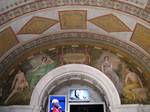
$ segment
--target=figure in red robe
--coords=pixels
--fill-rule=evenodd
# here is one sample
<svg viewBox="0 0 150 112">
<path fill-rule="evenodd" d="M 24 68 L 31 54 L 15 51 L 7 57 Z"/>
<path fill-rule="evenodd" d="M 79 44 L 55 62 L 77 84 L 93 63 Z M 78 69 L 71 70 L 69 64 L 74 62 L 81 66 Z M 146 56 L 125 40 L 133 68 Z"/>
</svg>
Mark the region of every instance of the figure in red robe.
<svg viewBox="0 0 150 112">
<path fill-rule="evenodd" d="M 59 105 L 59 101 L 57 99 L 53 99 L 52 101 L 53 109 L 52 107 L 52 112 L 62 112 L 61 106 Z"/>
</svg>

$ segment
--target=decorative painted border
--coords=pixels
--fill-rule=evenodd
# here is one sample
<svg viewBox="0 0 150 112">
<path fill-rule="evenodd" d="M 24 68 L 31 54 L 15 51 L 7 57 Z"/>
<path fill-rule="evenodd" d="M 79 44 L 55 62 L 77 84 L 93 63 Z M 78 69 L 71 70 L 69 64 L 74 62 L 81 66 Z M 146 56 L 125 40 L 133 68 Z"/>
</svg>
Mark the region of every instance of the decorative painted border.
<svg viewBox="0 0 150 112">
<path fill-rule="evenodd" d="M 20 6 L 24 4 L 28 4 L 27 3 L 36 1 L 38 0 L 13 0 L 15 1 L 11 3 L 6 5 L 6 4 L 2 7 L 0 7 L 0 12 L 2 13 L 7 11 L 13 8 Z"/>
<path fill-rule="evenodd" d="M 88 6 L 101 7 L 108 8 L 120 11 L 131 14 L 132 15 L 137 16 L 137 17 L 142 19 L 148 22 L 150 22 L 150 13 L 146 11 L 145 10 L 129 4 L 120 2 L 121 1 L 105 0 L 39 0 L 41 1 L 37 1 L 26 4 L 15 8 L 4 13 L 0 15 L 0 25 L 2 25 L 13 19 L 23 15 L 27 13 L 33 12 L 35 11 L 44 9 L 49 8 L 61 6 L 70 6 L 75 5 L 84 6 Z"/>
<path fill-rule="evenodd" d="M 43 45 L 46 45 L 50 43 L 58 42 L 62 43 L 61 42 L 69 40 L 76 41 L 85 42 L 89 42 L 92 44 L 97 44 L 111 46 L 120 50 L 126 53 L 130 56 L 134 58 L 137 62 L 141 64 L 141 66 L 143 66 L 145 70 L 146 71 L 150 72 L 150 59 L 149 55 L 146 55 L 140 50 L 134 46 L 120 40 L 110 37 L 98 34 L 85 32 L 65 32 L 67 33 L 63 33 L 51 34 L 51 35 L 40 38 L 38 38 L 29 42 L 25 43 L 21 45 L 19 45 L 13 50 L 5 57 L 0 61 L 0 74 L 2 74 L 6 72 L 11 65 L 15 63 L 18 58 L 26 52 L 35 48 L 37 48 Z"/>
</svg>

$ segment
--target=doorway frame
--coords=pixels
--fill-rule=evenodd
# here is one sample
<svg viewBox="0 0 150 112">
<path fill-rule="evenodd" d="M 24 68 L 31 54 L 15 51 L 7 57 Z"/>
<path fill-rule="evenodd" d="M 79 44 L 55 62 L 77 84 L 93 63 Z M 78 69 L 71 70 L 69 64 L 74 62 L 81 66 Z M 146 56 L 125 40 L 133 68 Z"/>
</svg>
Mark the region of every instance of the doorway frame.
<svg viewBox="0 0 150 112">
<path fill-rule="evenodd" d="M 50 93 L 53 89 L 57 87 L 57 84 L 54 84 L 61 81 L 59 80 L 62 79 L 61 82 L 68 80 L 68 78 L 82 78 L 89 81 L 89 83 L 93 83 L 93 86 L 95 86 L 101 89 L 102 88 L 106 96 L 105 96 L 108 100 L 109 106 L 116 106 L 121 105 L 120 97 L 118 92 L 113 83 L 106 75 L 99 70 L 93 67 L 87 65 L 79 64 L 67 64 L 69 65 L 64 65 L 54 69 L 48 73 L 43 77 L 40 80 L 37 84 L 33 91 L 30 102 L 30 105 L 35 107 L 35 111 L 32 112 L 41 112 L 42 110 L 42 105 L 43 99 L 45 96 L 46 95 L 50 94 Z"/>
</svg>

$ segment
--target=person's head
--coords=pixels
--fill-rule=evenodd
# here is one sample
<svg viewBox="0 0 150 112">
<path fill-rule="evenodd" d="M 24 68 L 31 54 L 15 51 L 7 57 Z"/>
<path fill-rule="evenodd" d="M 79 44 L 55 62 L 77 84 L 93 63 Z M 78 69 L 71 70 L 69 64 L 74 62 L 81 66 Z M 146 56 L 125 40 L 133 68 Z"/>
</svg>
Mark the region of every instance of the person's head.
<svg viewBox="0 0 150 112">
<path fill-rule="evenodd" d="M 76 89 L 78 90 L 75 90 L 75 97 L 78 98 L 79 98 L 80 90 Z"/>
<path fill-rule="evenodd" d="M 58 108 L 59 106 L 60 108 L 59 101 L 57 99 L 53 99 L 52 101 L 52 105 Z"/>
<path fill-rule="evenodd" d="M 109 61 L 110 57 L 109 59 L 109 56 L 104 56 L 104 61 Z"/>
<path fill-rule="evenodd" d="M 18 70 L 18 73 L 23 72 L 20 70 Z"/>
<path fill-rule="evenodd" d="M 127 74 L 131 71 L 130 70 L 127 66 L 124 71 L 126 75 Z"/>
<path fill-rule="evenodd" d="M 47 61 L 47 57 L 45 56 L 43 57 L 42 58 L 42 62 L 46 62 Z"/>
<path fill-rule="evenodd" d="M 18 71 L 18 74 L 22 73 L 22 70 L 20 68 Z"/>
</svg>

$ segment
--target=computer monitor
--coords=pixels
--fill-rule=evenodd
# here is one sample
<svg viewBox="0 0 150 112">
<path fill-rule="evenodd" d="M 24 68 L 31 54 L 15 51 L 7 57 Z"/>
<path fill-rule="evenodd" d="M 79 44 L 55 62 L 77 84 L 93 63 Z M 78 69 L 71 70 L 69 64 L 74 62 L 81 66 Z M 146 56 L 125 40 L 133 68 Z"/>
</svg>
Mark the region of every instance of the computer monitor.
<svg viewBox="0 0 150 112">
<path fill-rule="evenodd" d="M 105 104 L 103 103 L 70 103 L 69 106 L 69 112 L 105 112 Z"/>
<path fill-rule="evenodd" d="M 82 102 L 80 101 L 85 102 L 90 101 L 89 94 L 89 90 L 87 89 L 70 89 L 69 92 L 69 96 L 68 94 L 69 98 L 69 101 L 77 101 Z"/>
</svg>

